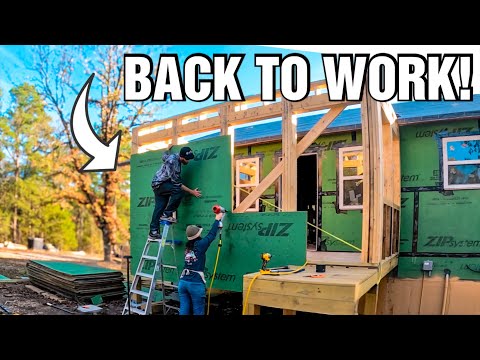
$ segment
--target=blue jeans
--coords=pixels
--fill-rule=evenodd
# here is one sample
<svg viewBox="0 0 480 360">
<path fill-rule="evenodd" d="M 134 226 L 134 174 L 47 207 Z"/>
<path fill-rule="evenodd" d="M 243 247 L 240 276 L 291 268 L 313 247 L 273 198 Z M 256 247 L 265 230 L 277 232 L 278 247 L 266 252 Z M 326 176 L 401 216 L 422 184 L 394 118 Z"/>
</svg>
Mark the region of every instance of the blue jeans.
<svg viewBox="0 0 480 360">
<path fill-rule="evenodd" d="M 151 232 L 155 231 L 159 231 L 159 227 L 160 217 L 164 214 L 168 217 L 172 216 L 174 211 L 176 211 L 179 206 L 184 195 L 184 191 L 178 186 L 173 185 L 170 181 L 168 181 L 161 184 L 159 188 L 153 190 L 155 197 L 155 207 L 152 216 L 150 227 Z"/>
<path fill-rule="evenodd" d="M 193 311 L 193 315 L 205 315 L 205 309 L 206 289 L 204 283 L 192 282 L 180 280 L 178 286 L 180 302 L 180 306 L 179 315 L 192 315 L 192 309 Z"/>
</svg>

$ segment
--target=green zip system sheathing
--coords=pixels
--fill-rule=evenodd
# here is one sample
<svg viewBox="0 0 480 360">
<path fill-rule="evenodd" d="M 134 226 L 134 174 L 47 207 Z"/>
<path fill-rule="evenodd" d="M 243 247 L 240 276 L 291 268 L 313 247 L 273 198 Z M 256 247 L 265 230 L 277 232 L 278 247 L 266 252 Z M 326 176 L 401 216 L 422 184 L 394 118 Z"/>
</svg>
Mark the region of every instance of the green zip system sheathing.
<svg viewBox="0 0 480 360">
<path fill-rule="evenodd" d="M 433 275 L 444 276 L 444 269 L 451 269 L 451 276 L 463 279 L 480 280 L 480 221 L 478 221 L 478 209 L 480 209 L 480 190 L 444 190 L 441 175 L 441 137 L 478 135 L 478 120 L 459 121 L 405 126 L 400 128 L 401 140 L 401 174 L 402 198 L 400 255 L 398 273 L 399 277 L 422 277 L 422 265 L 424 260 L 433 260 Z"/>
<path fill-rule="evenodd" d="M 234 291 L 242 291 L 244 274 L 257 271 L 261 266 L 260 254 L 267 251 L 273 255 L 269 266 L 302 265 L 306 257 L 306 212 L 266 213 L 268 212 L 235 214 L 228 212 L 224 220 L 224 227 L 222 233 L 222 247 L 213 288 Z M 214 220 L 212 206 L 218 203 L 228 210 L 232 209 L 233 192 L 230 136 L 221 136 L 189 143 L 195 154 L 195 160 L 190 161 L 188 165 L 182 167 L 182 178 L 185 185 L 191 188 L 199 188 L 202 192 L 202 198 L 195 198 L 186 194 L 178 210 L 178 223 L 172 226 L 168 239 L 174 240 L 176 263 L 180 272 L 183 268 L 186 237 L 185 232 L 186 226 L 190 224 L 203 225 L 203 237 L 207 234 Z M 154 174 L 162 164 L 163 151 L 153 151 L 145 153 L 132 155 L 131 164 L 131 236 L 132 272 L 134 273 L 146 240 L 154 207 L 154 199 L 150 184 Z M 208 285 L 212 275 L 218 246 L 218 235 L 208 250 L 205 274 Z M 175 264 L 172 247 L 166 247 L 164 255 L 164 264 Z M 174 269 L 166 269 L 166 280 L 174 281 Z M 153 272 L 153 266 L 145 265 L 143 271 L 149 273 Z M 174 146 L 171 151 L 177 153 L 182 146 Z M 152 247 L 151 256 L 157 250 Z"/>
<path fill-rule="evenodd" d="M 33 262 L 41 265 L 52 270 L 63 273 L 67 275 L 74 276 L 87 276 L 97 274 L 113 273 L 117 273 L 119 271 L 106 268 L 85 265 L 83 264 L 69 262 L 65 262 L 45 261 L 36 260 L 31 262 Z"/>
</svg>

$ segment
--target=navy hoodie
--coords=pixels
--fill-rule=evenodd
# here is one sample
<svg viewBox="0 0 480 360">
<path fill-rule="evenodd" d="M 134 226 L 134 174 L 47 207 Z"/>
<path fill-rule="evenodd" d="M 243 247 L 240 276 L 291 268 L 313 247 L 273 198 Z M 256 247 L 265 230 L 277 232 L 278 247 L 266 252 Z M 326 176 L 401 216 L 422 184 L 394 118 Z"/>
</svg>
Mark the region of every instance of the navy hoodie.
<svg viewBox="0 0 480 360">
<path fill-rule="evenodd" d="M 198 238 L 189 242 L 194 242 L 193 250 L 185 250 L 185 254 L 184 269 L 199 271 L 203 272 L 205 268 L 206 256 L 206 252 L 211 243 L 215 240 L 219 225 L 219 221 L 215 220 L 209 233 L 203 238 Z M 181 280 L 192 282 L 196 282 L 203 283 L 201 276 L 197 273 L 192 271 L 189 275 L 184 275 Z"/>
</svg>

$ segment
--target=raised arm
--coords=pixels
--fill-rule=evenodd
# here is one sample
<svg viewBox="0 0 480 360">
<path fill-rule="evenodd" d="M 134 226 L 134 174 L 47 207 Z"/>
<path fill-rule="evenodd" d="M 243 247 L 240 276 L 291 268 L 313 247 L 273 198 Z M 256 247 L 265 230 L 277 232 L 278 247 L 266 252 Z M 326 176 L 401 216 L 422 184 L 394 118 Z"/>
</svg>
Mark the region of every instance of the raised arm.
<svg viewBox="0 0 480 360">
<path fill-rule="evenodd" d="M 219 228 L 220 221 L 222 217 L 222 214 L 216 214 L 215 216 L 215 220 L 208 234 L 199 241 L 198 245 L 206 251 L 210 245 L 215 239 Z"/>
</svg>

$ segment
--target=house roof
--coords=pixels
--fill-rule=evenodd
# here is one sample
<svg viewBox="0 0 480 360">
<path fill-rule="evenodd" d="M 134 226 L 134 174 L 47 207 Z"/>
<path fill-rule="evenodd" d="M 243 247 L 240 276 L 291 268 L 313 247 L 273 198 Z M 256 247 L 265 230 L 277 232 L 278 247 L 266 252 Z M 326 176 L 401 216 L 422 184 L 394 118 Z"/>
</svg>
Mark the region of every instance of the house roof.
<svg viewBox="0 0 480 360">
<path fill-rule="evenodd" d="M 472 101 L 423 101 L 403 102 L 393 103 L 392 105 L 397 115 L 399 125 L 405 125 L 411 123 L 472 118 L 480 117 L 480 95 L 474 95 Z M 281 120 L 257 125 L 252 125 L 235 129 L 235 143 L 239 145 L 276 140 L 281 136 Z M 361 124 L 360 107 L 343 111 L 328 127 L 324 132 L 332 132 L 349 131 L 361 128 Z M 297 132 L 300 134 L 305 133 L 313 127 L 324 114 L 315 114 L 317 115 L 299 116 L 297 120 Z M 198 139 L 205 139 L 219 136 L 219 133 L 214 133 Z"/>
</svg>

